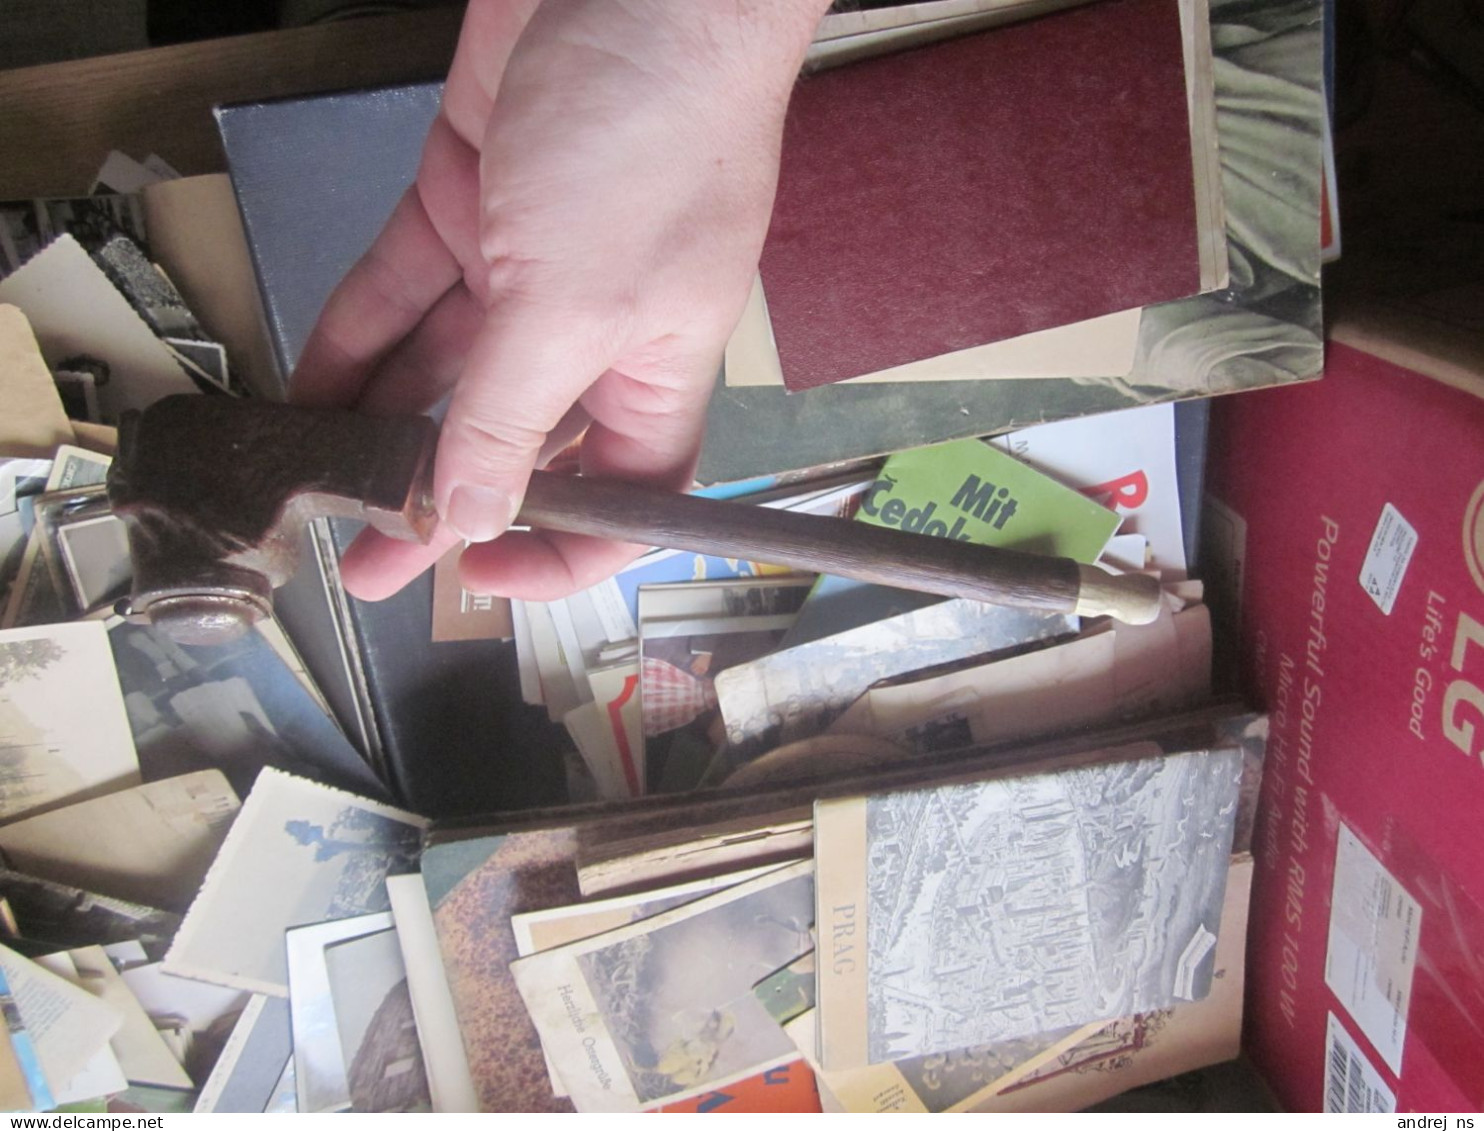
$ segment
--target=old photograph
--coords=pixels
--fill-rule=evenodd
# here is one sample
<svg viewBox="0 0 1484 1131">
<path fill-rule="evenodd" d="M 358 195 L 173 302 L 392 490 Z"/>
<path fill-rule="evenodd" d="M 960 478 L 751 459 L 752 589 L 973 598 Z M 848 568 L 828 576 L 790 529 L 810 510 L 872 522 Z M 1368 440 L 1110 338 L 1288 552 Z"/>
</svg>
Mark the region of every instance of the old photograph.
<svg viewBox="0 0 1484 1131">
<path fill-rule="evenodd" d="M 388 931 L 392 925 L 389 911 L 293 927 L 285 932 L 284 939 L 289 985 L 289 1005 L 297 1092 L 298 1110 L 307 1113 L 350 1111 L 349 1080 L 331 988 L 327 951 L 332 944 Z"/>
<path fill-rule="evenodd" d="M 347 1081 L 351 1110 L 359 1112 L 426 1112 L 431 1110 L 429 1085 L 406 971 L 395 928 L 329 944 L 324 951 L 331 997 Z"/>
<path fill-rule="evenodd" d="M 103 486 L 87 486 L 46 493 L 35 501 L 36 527 L 41 540 L 41 552 L 51 576 L 51 587 L 59 595 L 65 619 L 74 619 L 111 605 L 127 595 L 133 577 L 124 522 L 113 515 Z"/>
<path fill-rule="evenodd" d="M 100 795 L 139 783 L 139 766 L 102 624 L 86 622 L 0 631 L 0 819 L 8 819 Z"/>
<path fill-rule="evenodd" d="M 676 793 L 699 785 L 726 736 L 714 684 L 720 673 L 771 653 L 780 645 L 808 595 L 813 578 L 742 579 L 726 582 L 646 586 L 639 591 L 640 683 L 648 792 Z"/>
<path fill-rule="evenodd" d="M 6 628 L 52 623 L 69 618 L 66 602 L 45 553 L 46 532 L 42 529 L 37 512 L 45 496 L 103 485 L 110 462 L 109 457 L 68 445 L 62 445 L 56 452 L 46 479 L 44 491 L 33 498 L 30 508 L 32 512 L 24 550 L 15 571 L 6 603 L 0 618 Z"/>
<path fill-rule="evenodd" d="M 284 996 L 289 992 L 282 933 L 292 926 L 388 910 L 385 877 L 416 870 L 423 819 L 268 767 L 261 772 L 165 960 L 169 972 L 254 992 Z"/>
<path fill-rule="evenodd" d="M 241 797 L 249 792 L 262 764 L 377 798 L 384 788 L 272 639 L 273 628 L 264 624 L 227 644 L 183 647 L 153 626 L 116 620 L 109 623 L 108 635 L 144 777 L 150 780 L 206 769 L 221 769 Z"/>
</svg>

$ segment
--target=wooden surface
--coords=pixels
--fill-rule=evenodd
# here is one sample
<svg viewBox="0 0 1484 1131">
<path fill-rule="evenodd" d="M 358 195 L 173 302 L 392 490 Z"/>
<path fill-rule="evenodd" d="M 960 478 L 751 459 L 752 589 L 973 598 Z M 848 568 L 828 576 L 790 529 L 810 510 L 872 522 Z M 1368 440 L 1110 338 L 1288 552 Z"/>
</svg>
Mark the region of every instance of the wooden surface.
<svg viewBox="0 0 1484 1131">
<path fill-rule="evenodd" d="M 1076 612 L 1080 586 L 1079 565 L 1068 559 L 1011 551 L 950 538 L 926 537 L 898 529 L 837 518 L 685 495 L 612 480 L 594 480 L 541 471 L 533 473 L 516 522 L 549 530 L 778 565 L 805 572 L 825 573 L 869 583 L 1061 613 Z"/>
<path fill-rule="evenodd" d="M 139 159 L 154 151 L 186 175 L 224 171 L 225 163 L 212 114 L 214 105 L 443 77 L 452 57 L 462 12 L 457 6 L 214 40 L 0 72 L 0 198 L 84 194 L 108 150 L 117 148 Z"/>
</svg>

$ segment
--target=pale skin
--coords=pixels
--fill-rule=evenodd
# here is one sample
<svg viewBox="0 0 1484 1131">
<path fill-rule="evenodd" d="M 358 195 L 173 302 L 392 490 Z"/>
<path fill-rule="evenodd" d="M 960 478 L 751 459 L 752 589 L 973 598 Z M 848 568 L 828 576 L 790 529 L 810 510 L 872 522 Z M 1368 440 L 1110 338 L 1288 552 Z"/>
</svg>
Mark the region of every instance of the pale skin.
<svg viewBox="0 0 1484 1131">
<path fill-rule="evenodd" d="M 683 489 L 692 482 L 709 397 L 726 341 L 741 315 L 761 251 L 775 192 L 784 111 L 807 45 L 828 0 L 471 0 L 437 120 L 429 134 L 416 180 L 371 248 L 331 296 L 301 356 L 291 387 L 294 401 L 384 414 L 424 412 L 451 394 L 435 468 L 435 499 L 443 521 L 432 545 L 420 546 L 365 532 L 341 561 L 344 586 L 356 596 L 374 600 L 393 594 L 463 539 L 460 575 L 469 589 L 535 600 L 555 600 L 609 576 L 643 549 L 565 534 L 509 531 L 531 471 L 582 434 L 581 472 Z"/>
</svg>

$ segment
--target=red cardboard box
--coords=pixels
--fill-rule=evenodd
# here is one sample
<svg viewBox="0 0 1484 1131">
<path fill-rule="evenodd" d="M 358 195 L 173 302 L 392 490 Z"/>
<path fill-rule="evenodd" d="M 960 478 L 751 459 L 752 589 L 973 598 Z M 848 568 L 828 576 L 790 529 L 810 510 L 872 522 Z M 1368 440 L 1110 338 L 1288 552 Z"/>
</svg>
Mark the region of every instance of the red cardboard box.
<svg viewBox="0 0 1484 1131">
<path fill-rule="evenodd" d="M 1467 1111 L 1484 1105 L 1484 378 L 1484 349 L 1471 361 L 1427 356 L 1374 327 L 1337 331 L 1328 352 L 1323 381 L 1225 399 L 1212 406 L 1206 567 L 1216 605 L 1223 581 L 1231 582 L 1243 690 L 1270 712 L 1271 726 L 1251 909 L 1245 1046 L 1289 1110 Z"/>
</svg>

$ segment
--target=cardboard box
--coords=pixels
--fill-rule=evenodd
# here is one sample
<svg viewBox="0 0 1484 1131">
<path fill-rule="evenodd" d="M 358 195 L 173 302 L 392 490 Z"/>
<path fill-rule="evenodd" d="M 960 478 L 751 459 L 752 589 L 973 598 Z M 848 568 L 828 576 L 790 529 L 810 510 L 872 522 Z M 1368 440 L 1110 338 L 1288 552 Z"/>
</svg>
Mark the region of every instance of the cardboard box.
<svg viewBox="0 0 1484 1131">
<path fill-rule="evenodd" d="M 1272 712 L 1249 941 L 1246 1049 L 1290 1110 L 1472 1111 L 1484 1104 L 1484 780 L 1484 349 L 1428 348 L 1435 335 L 1412 340 L 1401 322 L 1336 326 L 1322 382 L 1226 399 L 1213 407 L 1204 561 L 1218 593 L 1225 581 L 1236 598 L 1226 609 L 1240 645 L 1239 678 L 1246 695 Z"/>
</svg>

